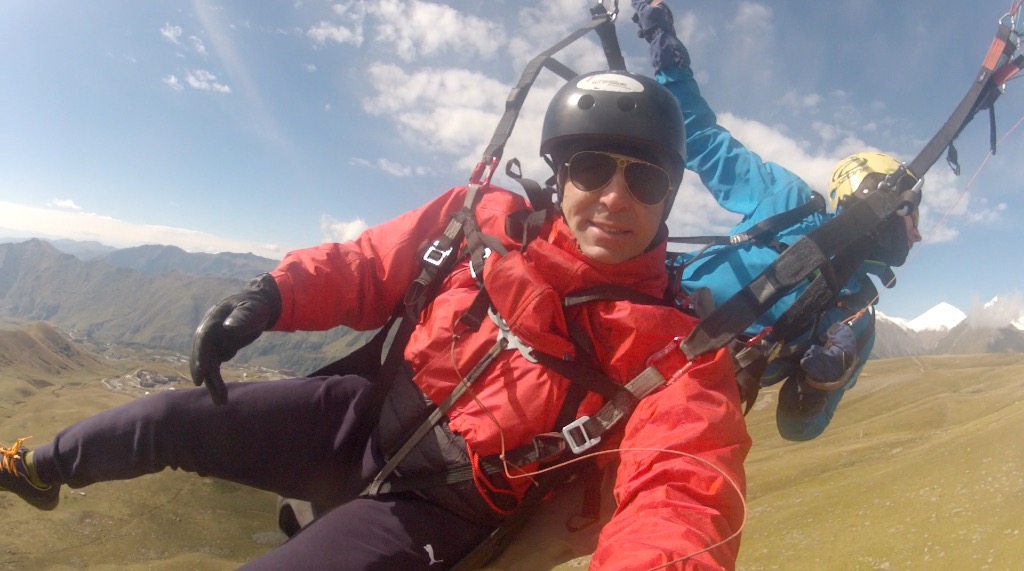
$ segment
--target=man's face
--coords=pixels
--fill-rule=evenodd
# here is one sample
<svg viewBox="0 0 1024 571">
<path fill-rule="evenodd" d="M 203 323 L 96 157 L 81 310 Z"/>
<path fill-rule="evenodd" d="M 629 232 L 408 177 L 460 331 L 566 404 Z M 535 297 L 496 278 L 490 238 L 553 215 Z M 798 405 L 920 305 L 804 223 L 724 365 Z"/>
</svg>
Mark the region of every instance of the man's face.
<svg viewBox="0 0 1024 571">
<path fill-rule="evenodd" d="M 922 241 L 922 237 L 918 228 L 919 215 L 919 211 L 915 208 L 911 214 L 903 217 L 904 222 L 906 225 L 906 232 L 908 243 L 908 250 L 914 244 Z"/>
<path fill-rule="evenodd" d="M 653 241 L 660 227 L 665 204 L 664 196 L 654 204 L 645 204 L 637 200 L 627 185 L 623 167 L 625 162 L 634 160 L 624 155 L 611 155 L 619 160 L 613 176 L 601 187 L 588 190 L 581 189 L 572 179 L 580 180 L 577 161 L 570 160 L 570 167 L 561 167 L 564 186 L 562 200 L 562 210 L 566 223 L 576 238 L 583 253 L 598 262 L 612 264 L 625 262 L 643 253 Z M 642 196 L 644 191 L 634 179 L 635 191 Z M 575 167 L 578 171 L 570 176 L 570 172 Z"/>
</svg>

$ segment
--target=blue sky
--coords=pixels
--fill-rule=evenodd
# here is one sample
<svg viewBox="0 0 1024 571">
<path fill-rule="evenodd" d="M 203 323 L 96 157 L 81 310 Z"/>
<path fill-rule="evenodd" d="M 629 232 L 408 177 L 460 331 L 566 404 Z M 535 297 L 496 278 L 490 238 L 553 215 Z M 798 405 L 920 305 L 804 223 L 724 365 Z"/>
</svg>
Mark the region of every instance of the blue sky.
<svg viewBox="0 0 1024 571">
<path fill-rule="evenodd" d="M 419 205 L 449 187 L 464 183 L 492 134 L 508 91 L 529 59 L 586 21 L 589 0 L 372 1 L 259 3 L 237 0 L 53 3 L 6 0 L 0 10 L 0 235 L 89 239 L 120 247 L 151 243 L 175 244 L 192 251 L 250 251 L 270 257 L 327 240 L 342 240 Z M 909 161 L 940 126 L 967 90 L 1011 0 L 852 0 L 843 2 L 670 0 L 705 94 L 725 125 L 752 149 L 800 174 L 816 189 L 825 190 L 833 162 L 852 152 L 875 148 Z M 988 118 L 980 116 L 957 142 L 964 174 L 956 178 L 941 160 L 926 177 L 922 230 L 927 241 L 901 272 L 897 288 L 882 293 L 881 311 L 910 319 L 944 300 L 966 310 L 995 296 L 1019 302 L 1024 283 L 1018 244 L 1024 174 L 1024 127 L 1010 134 L 971 183 L 988 150 Z M 561 80 L 546 71 L 532 91 L 504 158 L 520 157 L 527 175 L 548 176 L 536 152 L 543 109 Z M 734 219 L 719 211 L 693 176 L 687 179 L 669 223 L 674 235 L 724 233 Z M 618 31 L 630 70 L 650 74 L 645 45 L 635 35 L 629 2 L 622 0 Z M 1002 137 L 1024 117 L 1024 81 L 1011 81 L 997 104 L 997 131 Z M 594 36 L 574 44 L 559 59 L 580 72 L 601 68 L 603 56 Z"/>
</svg>

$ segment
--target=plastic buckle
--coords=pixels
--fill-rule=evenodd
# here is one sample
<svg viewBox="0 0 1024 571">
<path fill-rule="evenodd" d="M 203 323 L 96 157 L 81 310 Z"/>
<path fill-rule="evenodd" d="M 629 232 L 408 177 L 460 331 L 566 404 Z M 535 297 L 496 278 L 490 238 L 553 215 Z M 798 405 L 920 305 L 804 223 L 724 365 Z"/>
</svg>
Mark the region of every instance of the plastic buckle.
<svg viewBox="0 0 1024 571">
<path fill-rule="evenodd" d="M 469 266 L 471 275 L 475 280 L 478 276 L 474 264 L 471 259 Z M 489 247 L 485 247 L 483 257 L 482 255 L 482 260 L 485 260 L 491 255 L 492 251 Z"/>
<path fill-rule="evenodd" d="M 583 416 L 562 428 L 562 433 L 573 454 L 579 454 L 595 446 L 601 442 L 601 436 L 592 437 L 589 435 L 584 425 L 591 418 L 588 416 Z"/>
<path fill-rule="evenodd" d="M 436 266 L 440 266 L 444 261 L 453 251 L 453 247 L 450 247 L 446 250 L 442 250 L 437 247 L 440 245 L 439 240 L 435 240 L 432 245 L 428 247 L 424 254 L 422 259 L 429 264 Z"/>
</svg>

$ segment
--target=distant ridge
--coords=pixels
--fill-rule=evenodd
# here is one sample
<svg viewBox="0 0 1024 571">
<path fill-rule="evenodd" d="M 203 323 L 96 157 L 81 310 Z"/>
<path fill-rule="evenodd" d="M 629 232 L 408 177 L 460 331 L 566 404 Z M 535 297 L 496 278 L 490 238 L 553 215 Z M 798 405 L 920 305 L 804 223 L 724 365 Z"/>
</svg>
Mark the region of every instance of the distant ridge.
<svg viewBox="0 0 1024 571">
<path fill-rule="evenodd" d="M 85 261 L 61 252 L 44 240 L 35 239 L 15 244 L 0 244 L 0 316 L 51 322 L 92 341 L 129 344 L 165 349 L 185 354 L 191 350 L 192 335 L 201 318 L 212 305 L 241 289 L 249 279 L 276 266 L 275 261 L 248 254 L 190 254 L 176 247 L 150 246 L 129 249 L 127 254 L 115 257 L 119 263 L 149 270 L 120 267 L 113 264 L 109 255 L 99 259 Z M 236 361 L 299 372 L 309 372 L 348 353 L 367 339 L 369 334 L 338 328 L 331 331 L 293 334 L 269 333 L 237 355 Z M 158 265 L 167 271 L 156 272 Z"/>
<path fill-rule="evenodd" d="M 175 271 L 201 276 L 241 279 L 248 279 L 273 270 L 280 261 L 251 254 L 227 253 L 210 254 L 206 253 L 189 253 L 175 246 L 145 245 L 136 247 L 115 250 L 97 258 L 116 267 L 136 270 L 148 275 L 153 276 Z"/>
<path fill-rule="evenodd" d="M 53 377 L 82 372 L 109 372 L 110 368 L 91 355 L 81 350 L 65 336 L 48 324 L 40 322 L 32 322 L 19 329 L 0 330 L 0 367 L 6 376 L 20 379 L 32 382 L 38 386 L 40 376 Z"/>
<path fill-rule="evenodd" d="M 150 245 L 109 251 L 86 261 L 62 252 L 48 242 L 37 239 L 11 244 L 0 244 L 0 315 L 52 322 L 95 341 L 133 344 L 188 353 L 194 328 L 210 306 L 242 288 L 247 280 L 276 267 L 278 261 L 249 254 L 223 253 L 218 254 L 190 253 L 177 247 Z M 995 298 L 966 320 L 962 311 L 944 302 L 912 320 L 890 318 L 878 312 L 876 323 L 876 340 L 870 356 L 876 359 L 949 353 L 1024 352 L 1021 328 L 1024 320 L 1014 311 L 1024 300 Z M 369 337 L 344 328 L 327 332 L 291 334 L 270 333 L 238 355 L 237 362 L 307 373 L 351 351 Z M 96 244 L 88 244 L 94 252 Z"/>
</svg>

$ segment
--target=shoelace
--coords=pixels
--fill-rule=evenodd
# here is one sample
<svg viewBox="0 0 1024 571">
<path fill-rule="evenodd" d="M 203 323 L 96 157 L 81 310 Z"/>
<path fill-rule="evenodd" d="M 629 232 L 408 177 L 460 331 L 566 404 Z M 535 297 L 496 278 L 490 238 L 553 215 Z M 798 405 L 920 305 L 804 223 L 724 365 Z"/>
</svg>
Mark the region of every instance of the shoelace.
<svg viewBox="0 0 1024 571">
<path fill-rule="evenodd" d="M 19 456 L 19 452 L 25 438 L 19 438 L 11 448 L 0 446 L 0 472 L 9 472 L 18 478 L 20 475 L 15 461 Z"/>
</svg>

